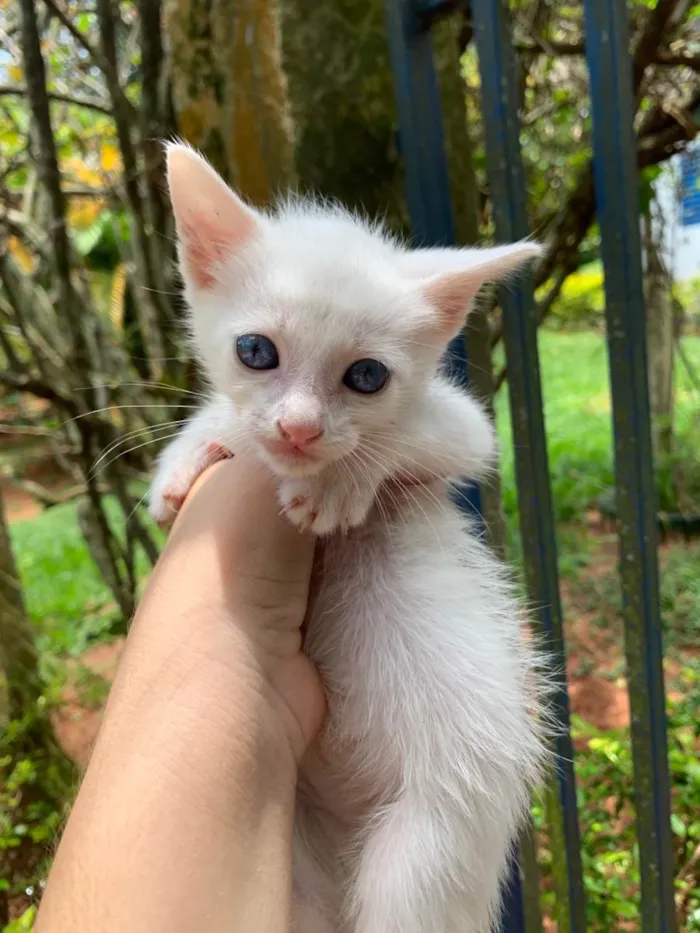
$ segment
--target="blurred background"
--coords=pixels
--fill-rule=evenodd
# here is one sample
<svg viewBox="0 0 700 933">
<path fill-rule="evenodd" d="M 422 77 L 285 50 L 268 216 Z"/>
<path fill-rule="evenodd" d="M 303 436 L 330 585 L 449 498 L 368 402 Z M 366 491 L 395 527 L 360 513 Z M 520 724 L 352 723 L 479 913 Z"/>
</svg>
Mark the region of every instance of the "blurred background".
<svg viewBox="0 0 700 933">
<path fill-rule="evenodd" d="M 163 539 L 141 507 L 154 457 L 199 402 L 201 386 L 183 336 L 172 222 L 163 182 L 162 139 L 179 135 L 201 149 L 226 179 L 253 202 L 264 206 L 289 187 L 321 193 L 380 217 L 398 234 L 410 233 L 382 0 L 87 0 L 0 0 L 0 864 L 0 930 L 30 931 L 56 834 L 78 770 L 86 764 L 129 619 Z M 636 929 L 639 915 L 639 865 L 633 826 L 632 770 L 618 580 L 611 417 L 605 338 L 603 280 L 592 171 L 591 126 L 581 4 L 559 0 L 513 0 L 509 5 L 518 63 L 523 150 L 532 230 L 547 248 L 535 272 L 540 351 L 563 597 L 589 930 Z M 672 782 L 678 929 L 700 932 L 700 331 L 700 7 L 687 0 L 632 0 L 628 3 L 634 76 L 650 395 L 661 542 L 660 557 Z M 435 40 L 458 241 L 486 242 L 493 234 L 472 13 L 467 1 L 454 4 L 458 15 L 436 25 Z M 472 321 L 469 341 L 475 387 L 493 409 L 502 443 L 500 475 L 483 493 L 492 541 L 517 568 L 521 561 L 501 317 L 493 296 L 486 295 Z M 540 804 L 534 810 L 546 929 L 556 930 L 557 849 Z"/>
</svg>

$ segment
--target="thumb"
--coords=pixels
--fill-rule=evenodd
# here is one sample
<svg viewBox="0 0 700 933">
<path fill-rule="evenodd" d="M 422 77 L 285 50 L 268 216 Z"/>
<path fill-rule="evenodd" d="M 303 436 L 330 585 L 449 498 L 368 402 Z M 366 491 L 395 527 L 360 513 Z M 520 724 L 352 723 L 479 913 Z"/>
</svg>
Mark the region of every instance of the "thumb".
<svg viewBox="0 0 700 933">
<path fill-rule="evenodd" d="M 220 462 L 207 470 L 194 485 L 171 533 L 168 549 L 186 549 L 190 566 L 195 565 L 210 577 L 210 585 L 238 616 L 245 615 L 251 622 L 267 629 L 299 630 L 305 614 L 316 539 L 300 532 L 280 513 L 274 477 L 262 464 L 244 456 Z"/>
</svg>

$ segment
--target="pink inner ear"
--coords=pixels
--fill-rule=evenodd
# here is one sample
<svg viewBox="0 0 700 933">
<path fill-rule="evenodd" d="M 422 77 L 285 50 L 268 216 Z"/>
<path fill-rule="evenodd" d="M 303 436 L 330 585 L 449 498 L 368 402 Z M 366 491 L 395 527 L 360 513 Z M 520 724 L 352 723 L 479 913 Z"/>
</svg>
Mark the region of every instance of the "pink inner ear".
<svg viewBox="0 0 700 933">
<path fill-rule="evenodd" d="M 237 230 L 223 229 L 209 216 L 203 214 L 199 217 L 188 217 L 180 221 L 180 233 L 183 243 L 183 260 L 186 266 L 187 272 L 197 287 L 205 290 L 213 288 L 216 283 L 214 271 L 235 249 L 237 245 L 252 237 L 255 231 L 255 224 L 252 218 L 242 218 Z"/>
<path fill-rule="evenodd" d="M 470 303 L 473 299 L 478 289 L 473 280 L 473 275 L 462 272 L 444 274 L 428 283 L 423 290 L 424 296 L 431 304 L 437 308 L 439 315 L 439 327 L 441 331 L 452 333 L 459 330 L 468 312 Z"/>
<path fill-rule="evenodd" d="M 185 145 L 175 144 L 168 148 L 168 181 L 180 244 L 180 257 L 186 274 L 198 289 L 211 289 L 216 283 L 215 270 L 226 258 L 256 235 L 260 216 L 241 201 L 207 162 L 202 157 Z"/>
</svg>

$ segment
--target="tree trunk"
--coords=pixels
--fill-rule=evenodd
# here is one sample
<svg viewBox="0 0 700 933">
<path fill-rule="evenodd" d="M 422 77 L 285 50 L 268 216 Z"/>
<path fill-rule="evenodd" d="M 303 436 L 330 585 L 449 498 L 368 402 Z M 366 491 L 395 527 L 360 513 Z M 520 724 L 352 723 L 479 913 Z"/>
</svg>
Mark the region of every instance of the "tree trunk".
<svg viewBox="0 0 700 933">
<path fill-rule="evenodd" d="M 41 684 L 38 669 L 38 658 L 34 643 L 33 634 L 25 609 L 20 582 L 15 563 L 0 492 L 0 667 L 4 673 L 7 683 L 9 714 L 10 718 L 20 718 L 29 711 L 34 709 L 41 692 Z"/>
<path fill-rule="evenodd" d="M 384 0 L 334 0 L 330 2 L 315 0 L 280 0 L 283 18 L 284 63 L 288 75 L 297 139 L 297 159 L 300 187 L 340 201 L 349 207 L 384 218 L 393 230 L 407 234 L 409 229 L 404 180 L 397 141 L 394 87 L 386 35 L 386 14 Z"/>
<path fill-rule="evenodd" d="M 257 205 L 269 204 L 277 192 L 295 186 L 293 127 L 288 98 L 286 77 L 282 66 L 280 21 L 276 0 L 167 0 L 166 16 L 172 56 L 172 78 L 175 104 L 180 134 L 205 153 L 216 168 L 240 192 Z"/>
<path fill-rule="evenodd" d="M 74 767 L 57 744 L 45 704 L 42 704 L 43 684 L 39 669 L 39 659 L 35 644 L 33 630 L 25 609 L 21 586 L 12 549 L 0 490 L 0 668 L 6 679 L 9 718 L 15 720 L 28 719 L 28 724 L 23 733 L 21 754 L 47 753 L 58 769 L 57 773 L 70 788 L 74 775 Z"/>
<path fill-rule="evenodd" d="M 649 393 L 654 449 L 657 457 L 670 456 L 673 439 L 674 361 L 674 306 L 670 276 L 662 254 L 662 231 L 649 210 L 644 219 L 644 233 L 646 264 L 644 284 L 645 292 Z"/>
</svg>

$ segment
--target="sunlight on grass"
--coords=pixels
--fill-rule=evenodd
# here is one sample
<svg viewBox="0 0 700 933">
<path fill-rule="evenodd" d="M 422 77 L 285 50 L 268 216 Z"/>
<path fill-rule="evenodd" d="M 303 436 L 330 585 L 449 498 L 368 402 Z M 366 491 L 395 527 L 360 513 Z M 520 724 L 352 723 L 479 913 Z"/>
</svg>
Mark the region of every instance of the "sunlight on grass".
<svg viewBox="0 0 700 933">
<path fill-rule="evenodd" d="M 585 509 L 595 505 L 602 495 L 612 495 L 614 484 L 611 416 L 606 342 L 603 335 L 590 332 L 566 333 L 543 330 L 539 335 L 541 366 L 551 479 L 556 516 L 562 521 L 580 517 Z M 680 362 L 676 374 L 676 431 L 680 445 L 696 451 L 700 448 L 700 396 Z M 505 511 L 513 517 L 517 510 L 511 425 L 508 407 L 508 391 L 504 388 L 497 400 L 497 424 L 502 446 L 502 464 Z M 683 342 L 686 354 L 700 369 L 700 336 L 685 336 Z"/>
<path fill-rule="evenodd" d="M 37 517 L 13 523 L 10 530 L 29 614 L 36 627 L 38 647 L 43 652 L 79 654 L 92 642 L 107 635 L 116 613 L 112 595 L 93 562 L 78 526 L 76 502 L 48 509 Z M 107 501 L 107 508 L 111 519 L 117 521 L 119 512 L 115 502 Z M 147 570 L 146 562 L 141 560 L 139 568 L 143 576 Z"/>
</svg>

